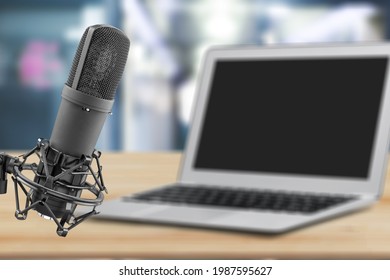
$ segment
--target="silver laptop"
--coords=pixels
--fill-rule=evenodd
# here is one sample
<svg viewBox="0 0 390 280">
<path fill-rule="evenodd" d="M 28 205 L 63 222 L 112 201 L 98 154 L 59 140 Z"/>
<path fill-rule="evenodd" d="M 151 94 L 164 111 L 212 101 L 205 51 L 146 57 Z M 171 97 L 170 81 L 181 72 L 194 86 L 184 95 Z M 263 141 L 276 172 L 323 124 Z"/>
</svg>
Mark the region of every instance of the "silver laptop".
<svg viewBox="0 0 390 280">
<path fill-rule="evenodd" d="M 389 144 L 390 110 L 389 73 L 388 69 L 390 46 L 385 44 L 369 45 L 305 46 L 216 48 L 210 50 L 205 56 L 197 89 L 197 100 L 193 115 L 191 128 L 177 183 L 103 203 L 99 209 L 101 218 L 195 226 L 200 227 L 273 233 L 278 233 L 366 207 L 373 204 L 380 198 L 385 178 Z"/>
</svg>

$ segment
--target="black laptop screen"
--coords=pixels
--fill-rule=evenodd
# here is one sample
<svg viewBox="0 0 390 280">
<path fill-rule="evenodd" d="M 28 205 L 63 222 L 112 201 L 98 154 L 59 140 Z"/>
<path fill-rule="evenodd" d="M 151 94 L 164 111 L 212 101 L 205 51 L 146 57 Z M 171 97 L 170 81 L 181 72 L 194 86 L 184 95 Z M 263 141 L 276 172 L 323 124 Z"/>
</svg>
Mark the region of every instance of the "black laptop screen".
<svg viewBox="0 0 390 280">
<path fill-rule="evenodd" d="M 221 60 L 216 63 L 212 79 L 194 162 L 195 169 L 300 175 L 364 178 L 368 177 L 387 66 L 387 57 L 352 57 L 347 58 L 264 60 Z"/>
</svg>

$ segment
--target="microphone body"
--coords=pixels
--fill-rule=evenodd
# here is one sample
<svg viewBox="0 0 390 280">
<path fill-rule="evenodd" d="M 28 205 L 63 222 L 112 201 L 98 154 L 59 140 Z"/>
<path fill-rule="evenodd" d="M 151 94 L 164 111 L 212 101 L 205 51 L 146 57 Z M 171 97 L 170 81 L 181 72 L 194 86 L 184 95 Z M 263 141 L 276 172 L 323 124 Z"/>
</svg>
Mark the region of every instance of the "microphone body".
<svg viewBox="0 0 390 280">
<path fill-rule="evenodd" d="M 73 201 L 81 197 L 83 190 L 88 190 L 98 197 L 95 202 L 91 203 L 94 207 L 102 202 L 103 196 L 100 191 L 106 191 L 101 174 L 101 167 L 98 160 L 100 153 L 94 150 L 98 139 L 107 117 L 111 112 L 117 87 L 123 73 L 130 44 L 129 40 L 119 29 L 106 25 L 96 25 L 87 28 L 79 44 L 68 80 L 62 91 L 62 99 L 50 139 L 38 143 L 41 154 L 39 163 L 37 167 L 34 182 L 40 186 L 32 190 L 30 195 L 33 208 L 43 217 L 55 220 L 58 226 L 57 233 L 61 236 L 65 236 L 68 232 L 62 228 L 65 223 L 71 223 L 74 218 L 74 212 L 78 204 Z M 94 158 L 97 162 L 98 173 L 92 171 L 91 165 Z M 94 181 L 91 183 L 87 182 L 88 177 L 93 177 Z M 53 190 L 50 195 L 47 190 Z M 82 205 L 85 200 L 80 199 Z"/>
<path fill-rule="evenodd" d="M 105 100 L 89 95 L 65 85 L 62 94 L 62 99 L 50 140 L 51 147 L 66 154 L 78 157 L 85 155 L 91 155 L 94 149 L 107 117 L 111 111 L 113 104 L 113 100 Z"/>
<path fill-rule="evenodd" d="M 64 87 L 62 94 L 62 99 L 54 127 L 51 134 L 50 143 L 53 148 L 66 154 L 74 156 L 91 155 L 93 151 L 107 116 L 111 112 L 117 87 L 122 76 L 126 61 L 130 43 L 127 37 L 119 30 L 113 27 L 105 25 L 96 25 L 88 28 L 83 35 L 76 53 L 68 80 Z"/>
</svg>

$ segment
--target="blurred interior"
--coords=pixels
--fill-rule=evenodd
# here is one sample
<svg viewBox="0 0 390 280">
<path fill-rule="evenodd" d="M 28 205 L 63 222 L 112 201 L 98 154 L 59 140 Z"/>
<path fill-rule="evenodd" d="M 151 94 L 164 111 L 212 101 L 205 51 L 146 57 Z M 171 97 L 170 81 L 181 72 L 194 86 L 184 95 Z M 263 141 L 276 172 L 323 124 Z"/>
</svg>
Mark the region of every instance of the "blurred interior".
<svg viewBox="0 0 390 280">
<path fill-rule="evenodd" d="M 6 1 L 0 0 L 0 150 L 25 150 L 33 147 L 38 137 L 49 138 L 61 98 L 62 87 L 66 80 L 79 41 L 86 27 L 99 23 L 107 23 L 122 29 L 128 34 L 131 44 L 127 67 L 117 94 L 113 114 L 106 123 L 98 142 L 98 149 L 118 151 L 166 151 L 183 149 L 188 130 L 197 77 L 203 53 L 210 47 L 216 45 L 256 45 L 335 42 L 386 41 L 390 36 L 390 1 L 309 1 L 291 0 L 269 1 L 247 0 L 158 0 L 33 0 Z"/>
</svg>

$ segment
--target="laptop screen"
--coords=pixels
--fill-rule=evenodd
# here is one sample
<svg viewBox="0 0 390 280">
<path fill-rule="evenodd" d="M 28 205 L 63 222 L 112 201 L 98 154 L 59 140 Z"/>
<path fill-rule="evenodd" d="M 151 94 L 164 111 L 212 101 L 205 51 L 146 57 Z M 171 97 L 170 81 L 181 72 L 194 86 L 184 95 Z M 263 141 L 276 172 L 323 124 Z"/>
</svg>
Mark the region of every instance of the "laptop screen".
<svg viewBox="0 0 390 280">
<path fill-rule="evenodd" d="M 374 143 L 388 59 L 384 57 L 337 57 L 331 58 L 269 60 L 218 60 L 215 65 L 199 141 L 195 155 L 194 168 L 201 170 L 213 170 L 300 175 L 360 178 L 368 178 Z"/>
</svg>

